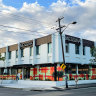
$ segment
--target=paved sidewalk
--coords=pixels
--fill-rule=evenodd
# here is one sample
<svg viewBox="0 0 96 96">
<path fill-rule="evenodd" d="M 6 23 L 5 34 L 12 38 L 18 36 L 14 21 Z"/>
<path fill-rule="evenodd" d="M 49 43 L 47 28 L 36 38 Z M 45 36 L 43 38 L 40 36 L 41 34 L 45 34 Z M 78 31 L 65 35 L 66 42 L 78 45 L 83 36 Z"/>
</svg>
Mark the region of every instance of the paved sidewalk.
<svg viewBox="0 0 96 96">
<path fill-rule="evenodd" d="M 61 90 L 67 90 L 81 88 L 85 88 L 92 87 L 96 87 L 96 83 L 92 83 L 94 84 L 78 84 L 77 87 L 75 85 L 71 86 L 73 85 L 68 86 L 68 88 L 67 88 L 64 86 L 57 86 L 59 87 L 52 86 L 54 87 L 46 86 L 28 86 L 17 84 L 0 84 L 0 87 L 4 87 L 13 88 L 22 89 L 27 91 L 36 90 L 42 90 L 40 91 L 44 90 L 48 91 L 47 90 L 53 91 L 56 90 L 61 91 L 59 90 L 63 91 Z"/>
<path fill-rule="evenodd" d="M 90 84 L 78 84 L 77 87 L 75 85 L 71 86 L 68 86 L 68 88 L 64 87 L 66 86 L 58 87 L 53 87 L 54 89 L 61 90 L 67 90 L 74 89 L 85 88 L 92 87 L 96 87 L 96 83 L 92 83 Z"/>
<path fill-rule="evenodd" d="M 74 80 L 72 81 L 68 81 L 68 85 L 69 85 L 67 89 L 65 86 L 65 81 L 55 81 L 57 82 L 51 81 L 38 81 L 24 80 L 17 80 L 19 81 L 13 80 L 0 80 L 0 86 L 3 87 L 14 88 L 28 90 L 63 90 L 70 89 L 79 88 L 92 87 L 96 87 L 96 80 L 82 80 L 78 81 L 78 84 L 76 88 L 76 84 Z"/>
</svg>

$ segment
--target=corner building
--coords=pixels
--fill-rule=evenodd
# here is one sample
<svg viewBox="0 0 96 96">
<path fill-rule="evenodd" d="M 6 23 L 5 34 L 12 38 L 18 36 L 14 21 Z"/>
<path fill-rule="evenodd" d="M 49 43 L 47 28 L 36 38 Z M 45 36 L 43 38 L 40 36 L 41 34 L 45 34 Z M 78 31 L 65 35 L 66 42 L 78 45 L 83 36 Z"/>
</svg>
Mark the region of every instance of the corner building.
<svg viewBox="0 0 96 96">
<path fill-rule="evenodd" d="M 57 79 L 55 75 L 53 78 L 53 73 L 58 71 L 62 71 L 62 69 L 59 65 L 63 62 L 62 55 L 61 42 L 60 37 L 58 33 L 54 33 L 54 34 L 39 38 L 35 39 L 29 41 L 21 42 L 17 44 L 12 45 L 1 48 L 0 47 L 0 52 L 3 58 L 4 57 L 5 57 L 5 61 L 0 61 L 0 79 L 11 79 L 15 80 L 16 78 L 16 74 L 19 73 L 20 73 L 20 79 L 41 80 L 52 80 L 50 81 L 58 80 L 58 77 Z M 94 59 L 94 58 L 90 52 L 90 49 L 96 45 L 95 42 L 88 40 L 83 39 L 68 35 L 63 34 L 63 41 L 65 57 L 65 61 L 67 65 L 66 71 L 67 77 L 68 75 L 68 80 L 74 80 L 77 76 L 79 80 L 85 80 L 96 79 L 96 65 L 90 64 L 90 59 Z M 65 71 L 63 74 L 63 77 L 59 78 L 59 81 L 61 81 L 65 80 Z"/>
</svg>

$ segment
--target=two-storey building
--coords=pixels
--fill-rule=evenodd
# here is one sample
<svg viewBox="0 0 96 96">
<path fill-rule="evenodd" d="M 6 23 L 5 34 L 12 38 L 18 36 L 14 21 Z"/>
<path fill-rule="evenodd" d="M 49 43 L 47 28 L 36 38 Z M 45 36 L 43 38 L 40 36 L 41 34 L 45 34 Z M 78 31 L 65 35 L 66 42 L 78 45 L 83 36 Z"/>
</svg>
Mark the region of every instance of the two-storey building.
<svg viewBox="0 0 96 96">
<path fill-rule="evenodd" d="M 56 80 L 56 76 L 53 76 L 54 72 L 56 73 L 58 71 L 62 71 L 62 69 L 59 65 L 63 62 L 62 55 L 61 42 L 60 37 L 58 33 L 54 33 L 54 34 L 39 38 L 34 39 L 29 41 L 21 42 L 17 44 L 12 45 L 1 48 L 0 47 L 0 52 L 3 58 L 4 57 L 5 57 L 5 61 L 0 61 L 0 78 L 3 79 L 16 79 L 16 74 L 19 73 L 21 74 L 21 79 L 40 80 Z M 95 57 L 92 57 L 90 50 L 91 48 L 95 46 L 95 42 L 68 35 L 63 34 L 63 41 L 65 57 L 65 61 L 67 66 L 66 71 L 67 76 L 68 74 L 68 79 L 71 80 L 75 79 L 75 78 L 77 75 L 79 79 L 96 79 L 96 65 L 92 65 L 90 61 L 90 59 L 92 59 Z M 61 81 L 65 79 L 63 75 L 63 78 L 58 79 Z M 64 73 L 65 75 L 65 72 Z"/>
</svg>

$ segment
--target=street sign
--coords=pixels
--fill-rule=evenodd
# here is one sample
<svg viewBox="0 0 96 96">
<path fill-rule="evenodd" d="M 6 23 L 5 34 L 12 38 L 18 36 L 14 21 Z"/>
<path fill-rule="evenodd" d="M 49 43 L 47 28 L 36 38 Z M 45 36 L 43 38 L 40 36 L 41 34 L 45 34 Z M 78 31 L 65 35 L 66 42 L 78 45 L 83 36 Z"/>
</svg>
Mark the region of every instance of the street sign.
<svg viewBox="0 0 96 96">
<path fill-rule="evenodd" d="M 63 63 L 60 67 L 64 70 L 66 67 L 65 63 L 64 65 Z"/>
</svg>

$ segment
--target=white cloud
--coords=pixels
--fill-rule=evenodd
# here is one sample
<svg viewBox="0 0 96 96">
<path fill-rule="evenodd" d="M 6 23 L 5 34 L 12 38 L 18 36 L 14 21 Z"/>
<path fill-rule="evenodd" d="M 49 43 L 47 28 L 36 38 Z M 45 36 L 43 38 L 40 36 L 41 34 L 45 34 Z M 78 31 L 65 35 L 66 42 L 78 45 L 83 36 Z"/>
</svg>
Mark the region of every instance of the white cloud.
<svg viewBox="0 0 96 96">
<path fill-rule="evenodd" d="M 96 0 L 87 0 L 84 2 L 79 1 L 81 0 L 70 0 L 72 1 L 71 4 L 68 4 L 64 1 L 66 0 L 59 0 L 55 3 L 53 3 L 48 7 L 50 8 L 45 8 L 45 7 L 40 5 L 36 2 L 31 4 L 27 4 L 26 1 L 23 5 L 22 8 L 17 10 L 16 8 L 9 6 L 4 6 L 6 5 L 2 4 L 2 0 L 0 0 L 0 25 L 4 25 L 20 28 L 25 30 L 22 30 L 11 28 L 2 27 L 0 26 L 0 29 L 2 29 L 0 32 L 0 47 L 12 44 L 19 42 L 20 42 L 32 39 L 32 38 L 39 37 L 38 35 L 42 36 L 47 34 L 48 33 L 56 32 L 56 30 L 52 30 L 51 28 L 55 26 L 55 28 L 59 26 L 58 25 L 56 21 L 59 18 L 57 17 L 63 16 L 65 17 L 64 20 L 62 20 L 61 24 L 64 25 L 76 20 L 77 22 L 77 24 L 75 25 L 70 25 L 65 31 L 66 34 L 69 34 L 89 39 L 94 40 L 96 41 L 96 37 L 95 39 L 96 33 L 96 12 L 95 13 L 96 5 Z M 36 34 L 34 35 L 26 35 L 28 34 Z M 32 32 L 28 31 L 25 31 L 28 30 L 32 30 Z M 21 34 L 17 33 L 15 32 L 20 32 Z M 21 32 L 25 33 L 23 35 Z M 41 33 L 36 33 L 39 32 Z"/>
<path fill-rule="evenodd" d="M 66 2 L 58 0 L 56 3 L 52 3 L 51 8 L 53 11 L 58 12 L 63 12 L 65 10 L 66 6 Z"/>
<path fill-rule="evenodd" d="M 80 35 L 85 39 L 88 38 L 86 39 L 96 41 L 96 30 L 92 29 L 88 30 L 87 30 L 83 32 L 84 33 Z"/>
<path fill-rule="evenodd" d="M 0 0 L 0 3 L 2 3 L 2 0 Z"/>
<path fill-rule="evenodd" d="M 23 4 L 23 5 L 21 9 L 20 8 L 21 13 L 22 11 L 25 12 L 34 13 L 41 12 L 42 11 L 44 7 L 39 5 L 37 2 L 31 4 L 27 4 L 26 2 L 24 3 Z"/>
</svg>

